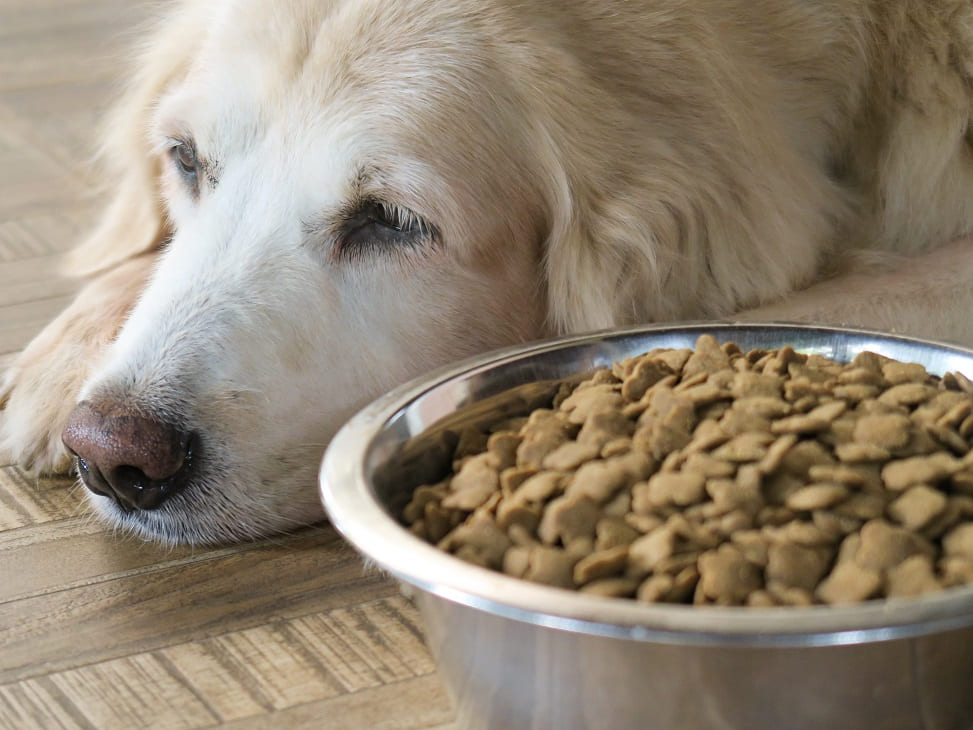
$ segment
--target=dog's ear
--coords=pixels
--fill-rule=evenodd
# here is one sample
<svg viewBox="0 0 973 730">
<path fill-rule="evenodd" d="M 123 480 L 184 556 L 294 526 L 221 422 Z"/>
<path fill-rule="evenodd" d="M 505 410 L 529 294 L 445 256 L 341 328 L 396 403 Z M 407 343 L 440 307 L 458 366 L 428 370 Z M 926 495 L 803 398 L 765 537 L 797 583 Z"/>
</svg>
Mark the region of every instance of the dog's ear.
<svg viewBox="0 0 973 730">
<path fill-rule="evenodd" d="M 556 332 L 579 332 L 619 326 L 664 318 L 677 312 L 681 303 L 667 301 L 664 293 L 666 272 L 672 264 L 676 242 L 688 233 L 678 228 L 687 224 L 675 209 L 654 202 L 645 191 L 651 188 L 648 180 L 619 186 L 618 180 L 593 174 L 580 175 L 559 166 L 552 179 L 557 182 L 548 192 L 551 230 L 544 250 L 550 324 Z M 653 213 L 645 208 L 659 204 L 661 209 Z M 655 221 L 653 226 L 645 225 L 648 220 Z"/>
<path fill-rule="evenodd" d="M 605 154 L 602 159 L 615 161 L 615 168 L 592 162 L 576 169 L 556 168 L 554 194 L 548 193 L 551 229 L 545 252 L 549 315 L 556 332 L 574 332 L 644 323 L 725 317 L 740 309 L 775 300 L 806 284 L 820 265 L 817 242 L 833 240 L 837 217 L 829 211 L 843 210 L 836 188 L 826 177 L 803 168 L 800 159 L 779 168 L 796 171 L 789 176 L 774 173 L 776 161 L 788 152 L 743 154 L 729 144 L 731 154 L 721 165 L 686 164 L 687 153 L 680 157 L 659 146 L 642 155 Z M 651 159 L 652 164 L 626 165 L 628 160 Z M 766 179 L 777 179 L 777 186 L 753 184 Z M 731 170 L 736 177 L 729 183 L 720 170 Z"/>
<path fill-rule="evenodd" d="M 202 38 L 204 24 L 186 3 L 179 3 L 173 11 L 147 29 L 148 44 L 137 53 L 134 71 L 106 121 L 96 159 L 96 173 L 101 182 L 99 189 L 109 200 L 100 220 L 91 234 L 69 253 L 66 259 L 66 273 L 71 276 L 87 276 L 110 268 L 125 260 L 160 247 L 170 235 L 160 193 L 161 160 L 148 136 L 151 116 L 160 97 L 186 74 Z"/>
</svg>

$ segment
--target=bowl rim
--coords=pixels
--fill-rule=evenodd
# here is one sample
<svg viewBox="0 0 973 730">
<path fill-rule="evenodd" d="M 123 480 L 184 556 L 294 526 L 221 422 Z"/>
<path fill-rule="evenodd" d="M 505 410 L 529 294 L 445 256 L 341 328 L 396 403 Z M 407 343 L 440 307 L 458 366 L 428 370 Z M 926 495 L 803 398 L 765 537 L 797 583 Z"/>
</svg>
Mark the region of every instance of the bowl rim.
<svg viewBox="0 0 973 730">
<path fill-rule="evenodd" d="M 564 336 L 492 351 L 435 370 L 391 390 L 362 409 L 341 428 L 327 447 L 319 473 L 319 494 L 331 523 L 366 559 L 399 580 L 435 597 L 505 618 L 561 630 L 609 637 L 675 644 L 763 647 L 792 647 L 858 644 L 894 640 L 959 629 L 973 625 L 973 586 L 952 588 L 918 597 L 876 600 L 854 605 L 764 608 L 692 606 L 641 603 L 630 599 L 604 598 L 532 583 L 465 562 L 416 537 L 389 515 L 365 480 L 365 464 L 374 437 L 411 402 L 449 382 L 544 353 L 628 336 L 714 333 L 722 336 L 750 329 L 770 329 L 783 333 L 799 331 L 806 335 L 852 337 L 931 348 L 969 359 L 973 368 L 973 350 L 955 345 L 865 329 L 772 322 L 714 322 L 710 321 L 627 327 Z"/>
</svg>

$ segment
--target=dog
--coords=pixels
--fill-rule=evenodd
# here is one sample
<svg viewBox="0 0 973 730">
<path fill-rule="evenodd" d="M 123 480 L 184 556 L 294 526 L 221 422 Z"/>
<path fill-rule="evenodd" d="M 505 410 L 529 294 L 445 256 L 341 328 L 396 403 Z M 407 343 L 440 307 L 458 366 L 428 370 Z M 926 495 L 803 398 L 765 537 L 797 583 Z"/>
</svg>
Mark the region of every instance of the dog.
<svg viewBox="0 0 973 730">
<path fill-rule="evenodd" d="M 63 472 L 75 460 L 93 510 L 109 522 L 150 540 L 200 544 L 251 539 L 322 520 L 314 476 L 328 439 L 355 410 L 393 386 L 441 364 L 498 347 L 565 333 L 638 323 L 727 318 L 832 322 L 973 344 L 973 2 L 966 0 L 806 0 L 659 0 L 643 3 L 626 0 L 182 0 L 156 22 L 105 130 L 101 157 L 109 199 L 99 226 L 69 256 L 67 269 L 89 280 L 76 299 L 13 363 L 0 386 L 0 451 L 36 472 Z"/>
</svg>

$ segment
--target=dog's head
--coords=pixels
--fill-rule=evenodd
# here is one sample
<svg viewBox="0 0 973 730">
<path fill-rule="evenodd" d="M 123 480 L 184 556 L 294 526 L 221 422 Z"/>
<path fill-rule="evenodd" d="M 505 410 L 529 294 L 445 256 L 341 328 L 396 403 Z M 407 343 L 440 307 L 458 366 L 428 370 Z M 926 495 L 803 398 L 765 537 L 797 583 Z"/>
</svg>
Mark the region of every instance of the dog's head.
<svg viewBox="0 0 973 730">
<path fill-rule="evenodd" d="M 673 146 L 643 133 L 649 108 L 620 109 L 615 98 L 632 95 L 640 69 L 620 50 L 604 60 L 592 49 L 585 69 L 562 45 L 592 46 L 571 17 L 555 30 L 543 7 L 500 3 L 423 0 L 185 2 L 160 26 L 106 137 L 105 156 L 114 172 L 115 198 L 100 227 L 75 258 L 78 270 L 94 270 L 158 247 L 158 266 L 116 340 L 85 389 L 66 433 L 99 514 L 144 536 L 175 542 L 211 542 L 269 534 L 321 518 L 313 481 L 324 446 L 346 417 L 388 388 L 451 360 L 553 332 L 716 311 L 736 294 L 709 279 L 702 259 L 723 256 L 685 245 L 706 235 L 690 190 L 696 185 L 692 166 L 672 163 Z"/>
<path fill-rule="evenodd" d="M 541 267 L 542 243 L 549 226 L 543 192 L 530 173 L 532 137 L 511 63 L 487 47 L 486 18 L 436 10 L 436 3 L 245 3 L 187 5 L 163 28 L 107 141 L 108 153 L 136 158 L 122 177 L 117 203 L 80 262 L 95 267 L 160 241 L 162 248 L 156 270 L 101 367 L 86 386 L 65 437 L 77 454 L 97 512 L 141 534 L 171 541 L 207 542 L 256 536 L 321 519 L 313 478 L 324 447 L 345 418 L 383 390 L 447 361 L 545 333 L 547 316 Z"/>
</svg>

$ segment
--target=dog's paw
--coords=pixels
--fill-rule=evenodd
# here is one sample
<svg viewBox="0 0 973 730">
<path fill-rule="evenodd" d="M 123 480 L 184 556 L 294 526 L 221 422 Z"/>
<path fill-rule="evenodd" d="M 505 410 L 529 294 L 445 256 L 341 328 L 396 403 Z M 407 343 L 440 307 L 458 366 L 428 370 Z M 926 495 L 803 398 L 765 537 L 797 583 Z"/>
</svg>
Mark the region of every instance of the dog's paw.
<svg viewBox="0 0 973 730">
<path fill-rule="evenodd" d="M 67 472 L 72 459 L 61 441 L 61 433 L 77 401 L 80 390 L 117 332 L 148 277 L 153 256 L 144 256 L 124 263 L 93 280 L 79 294 L 72 304 L 44 329 L 13 362 L 0 381 L 0 464 L 15 463 L 32 472 L 42 474 Z"/>
<path fill-rule="evenodd" d="M 4 374 L 0 389 L 0 463 L 18 463 L 28 471 L 43 474 L 67 472 L 70 465 L 69 454 L 61 442 L 60 434 L 72 409 L 83 379 L 78 370 L 78 365 L 68 353 L 69 348 L 53 348 L 41 362 L 29 355 L 40 354 L 29 350 L 19 357 Z"/>
</svg>

